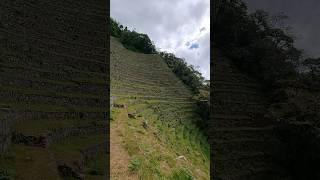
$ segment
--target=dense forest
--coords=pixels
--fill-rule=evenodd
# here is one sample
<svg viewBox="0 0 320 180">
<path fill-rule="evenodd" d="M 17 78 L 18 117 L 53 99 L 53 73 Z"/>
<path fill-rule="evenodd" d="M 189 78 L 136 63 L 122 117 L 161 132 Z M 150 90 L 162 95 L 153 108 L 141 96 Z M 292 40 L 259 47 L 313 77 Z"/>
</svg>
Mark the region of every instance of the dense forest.
<svg viewBox="0 0 320 180">
<path fill-rule="evenodd" d="M 201 73 L 195 69 L 193 65 L 188 65 L 186 61 L 182 58 L 177 57 L 172 53 L 165 52 L 161 52 L 157 51 L 154 44 L 150 39 L 148 35 L 129 30 L 118 22 L 111 18 L 110 19 L 110 31 L 112 36 L 119 38 L 121 42 L 127 49 L 138 52 L 148 54 L 159 54 L 167 65 L 178 78 L 186 85 L 191 89 L 194 94 L 194 98 L 197 102 L 198 106 L 198 114 L 202 117 L 202 121 L 196 123 L 202 128 L 207 128 L 207 121 L 209 118 L 209 100 L 210 82 L 207 80 L 205 80 Z"/>
<path fill-rule="evenodd" d="M 283 13 L 273 16 L 263 10 L 258 10 L 253 13 L 248 13 L 246 4 L 240 0 L 219 0 L 213 4 L 212 22 L 213 27 L 212 31 L 213 46 L 221 50 L 245 73 L 263 83 L 265 91 L 268 96 L 270 105 L 267 117 L 277 122 L 277 134 L 286 146 L 282 164 L 298 179 L 319 179 L 320 175 L 317 169 L 320 158 L 320 141 L 319 137 L 320 117 L 320 59 L 314 58 L 304 58 L 304 51 L 295 47 L 294 35 L 289 32 L 284 20 L 288 17 Z"/>
</svg>

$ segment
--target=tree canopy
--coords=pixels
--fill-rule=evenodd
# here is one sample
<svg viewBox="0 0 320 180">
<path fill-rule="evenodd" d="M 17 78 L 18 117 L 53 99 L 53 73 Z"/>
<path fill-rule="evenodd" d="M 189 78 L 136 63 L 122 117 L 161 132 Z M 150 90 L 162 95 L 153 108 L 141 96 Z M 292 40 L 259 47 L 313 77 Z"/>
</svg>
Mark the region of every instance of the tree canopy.
<svg viewBox="0 0 320 180">
<path fill-rule="evenodd" d="M 139 52 L 148 54 L 152 53 L 156 53 L 155 45 L 153 43 L 148 36 L 148 35 L 136 32 L 137 31 L 131 31 L 126 27 L 125 27 L 111 18 L 110 19 L 110 27 L 111 35 L 115 37 L 120 38 L 120 40 L 124 46 L 128 49 Z"/>
<path fill-rule="evenodd" d="M 277 122 L 276 126 L 278 137 L 287 145 L 285 162 L 283 162 L 286 166 L 297 179 L 318 179 L 320 175 L 315 168 L 320 159 L 315 153 L 319 153 L 320 147 L 320 142 L 317 138 L 320 134 L 318 130 L 320 126 L 320 88 L 319 58 L 303 58 L 303 51 L 294 46 L 294 36 L 288 32 L 288 28 L 284 26 L 283 20 L 287 18 L 283 13 L 276 16 L 272 16 L 267 12 L 260 10 L 250 14 L 248 13 L 246 4 L 240 0 L 217 0 L 214 4 L 212 38 L 214 42 L 213 45 L 221 50 L 244 72 L 262 82 L 270 99 L 270 105 L 266 114 L 270 118 Z"/>
</svg>

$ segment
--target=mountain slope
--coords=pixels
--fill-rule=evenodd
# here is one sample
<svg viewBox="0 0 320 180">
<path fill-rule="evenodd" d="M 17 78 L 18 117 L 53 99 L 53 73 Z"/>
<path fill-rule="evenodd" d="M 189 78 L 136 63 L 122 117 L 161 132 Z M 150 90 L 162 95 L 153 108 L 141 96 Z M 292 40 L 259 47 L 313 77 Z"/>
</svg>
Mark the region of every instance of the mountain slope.
<svg viewBox="0 0 320 180">
<path fill-rule="evenodd" d="M 0 107 L 10 108 L 10 135 L 12 142 L 7 152 L 0 155 L 0 169 L 1 173 L 7 170 L 15 174 L 15 179 L 59 179 L 74 176 L 96 179 L 103 179 L 104 167 L 107 161 L 103 160 L 106 156 L 106 114 L 109 102 L 106 81 L 108 77 L 107 73 L 106 50 L 107 45 L 105 37 L 106 4 L 96 1 L 94 5 L 85 1 L 54 1 L 50 0 L 40 1 L 5 1 L 0 2 L 0 13 L 1 17 L 0 30 Z M 99 170 L 98 175 L 93 176 L 89 171 Z"/>
<path fill-rule="evenodd" d="M 260 84 L 253 79 L 241 73 L 237 67 L 217 49 L 214 49 L 213 74 L 213 85 L 214 83 L 212 98 L 213 101 L 211 126 L 212 142 L 212 155 L 215 163 L 213 165 L 214 178 L 223 180 L 262 179 L 283 179 L 285 176 L 283 169 L 276 163 L 277 155 L 277 151 L 281 151 L 281 143 L 276 138 L 274 134 L 274 122 L 264 116 L 267 106 L 267 101 L 264 94 L 262 93 Z"/>
<path fill-rule="evenodd" d="M 194 119 L 199 118 L 195 112 L 195 101 L 193 101 L 191 92 L 171 71 L 160 57 L 155 54 L 143 54 L 130 51 L 124 48 L 117 38 L 111 37 L 110 47 L 111 59 L 110 66 L 111 72 L 111 82 L 112 118 L 111 127 L 120 121 L 124 121 L 127 127 L 120 131 L 123 137 L 124 141 L 123 145 L 127 150 L 131 159 L 128 165 L 130 169 L 143 179 L 166 178 L 170 178 L 174 179 L 178 177 L 183 178 L 193 177 L 197 179 L 209 179 L 210 154 L 208 142 L 202 133 L 193 123 Z M 129 114 L 127 119 L 116 118 L 125 110 Z"/>
</svg>

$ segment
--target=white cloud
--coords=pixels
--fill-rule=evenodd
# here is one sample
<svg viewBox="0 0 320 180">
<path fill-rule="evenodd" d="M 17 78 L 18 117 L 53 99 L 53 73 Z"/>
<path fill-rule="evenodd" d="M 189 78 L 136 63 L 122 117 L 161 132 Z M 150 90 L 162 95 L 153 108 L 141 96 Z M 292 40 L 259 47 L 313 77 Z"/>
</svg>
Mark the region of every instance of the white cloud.
<svg viewBox="0 0 320 180">
<path fill-rule="evenodd" d="M 150 38 L 154 41 L 156 47 L 163 51 L 173 52 L 176 56 L 184 58 L 188 63 L 197 67 L 206 79 L 210 79 L 210 0 L 181 0 L 177 1 L 165 0 L 111 0 L 111 16 L 122 24 L 130 29 L 135 29 L 139 32 L 148 34 Z M 199 48 L 189 49 L 190 45 L 195 44 L 193 43 L 199 44 Z M 189 42 L 189 46 L 185 45 Z"/>
</svg>

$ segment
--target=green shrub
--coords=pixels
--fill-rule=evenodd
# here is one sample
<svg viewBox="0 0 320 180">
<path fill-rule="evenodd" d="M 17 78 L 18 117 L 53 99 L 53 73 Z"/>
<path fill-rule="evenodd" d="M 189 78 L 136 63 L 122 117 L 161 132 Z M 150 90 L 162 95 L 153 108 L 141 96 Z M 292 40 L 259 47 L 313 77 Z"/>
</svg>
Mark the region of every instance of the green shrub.
<svg viewBox="0 0 320 180">
<path fill-rule="evenodd" d="M 128 167 L 130 171 L 137 171 L 139 168 L 141 163 L 139 159 L 135 157 L 136 158 L 131 159 L 129 163 Z"/>
<path fill-rule="evenodd" d="M 194 179 L 190 171 L 184 168 L 181 168 L 181 169 L 174 171 L 170 178 L 170 180 L 192 180 Z"/>
<path fill-rule="evenodd" d="M 0 168 L 0 180 L 11 180 L 15 179 L 15 171 L 11 169 L 4 169 Z"/>
<path fill-rule="evenodd" d="M 120 40 L 126 48 L 131 50 L 134 51 L 150 54 L 150 53 L 154 53 L 156 52 L 155 47 L 148 36 L 145 34 L 138 33 L 134 31 L 130 31 L 126 30 L 122 32 Z"/>
<path fill-rule="evenodd" d="M 110 19 L 110 26 L 111 36 L 113 36 L 119 38 L 123 45 L 128 49 L 134 51 L 148 54 L 155 53 L 156 53 L 155 45 L 153 43 L 148 36 L 148 35 L 136 32 L 137 31 L 129 31 L 126 26 L 124 29 L 123 25 L 120 24 L 111 18 Z"/>
</svg>

